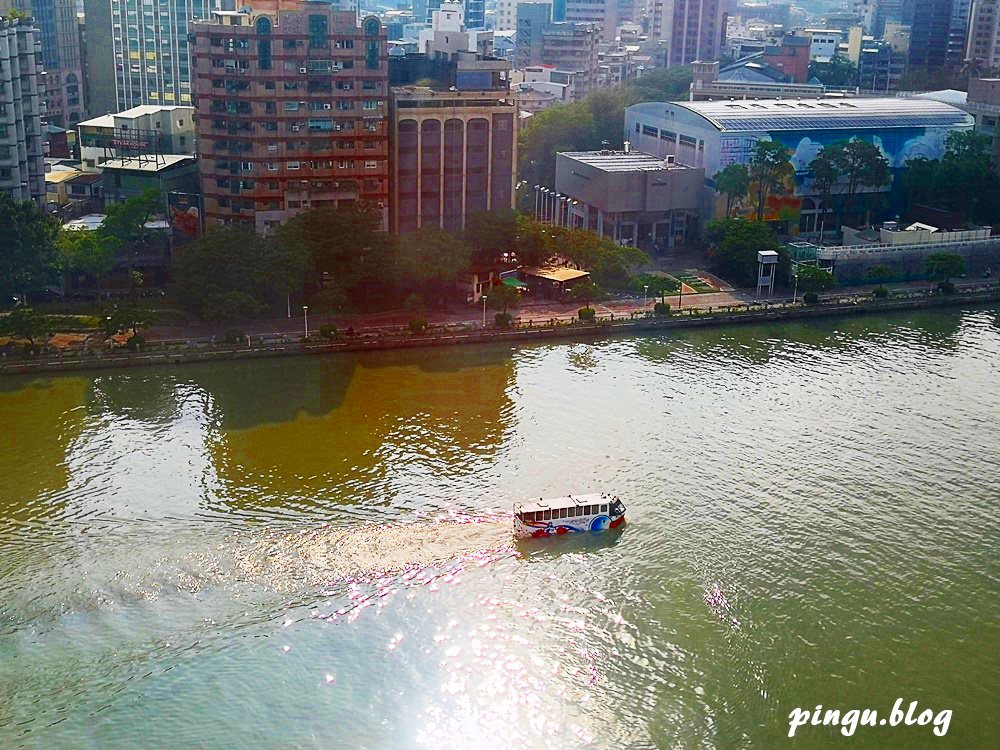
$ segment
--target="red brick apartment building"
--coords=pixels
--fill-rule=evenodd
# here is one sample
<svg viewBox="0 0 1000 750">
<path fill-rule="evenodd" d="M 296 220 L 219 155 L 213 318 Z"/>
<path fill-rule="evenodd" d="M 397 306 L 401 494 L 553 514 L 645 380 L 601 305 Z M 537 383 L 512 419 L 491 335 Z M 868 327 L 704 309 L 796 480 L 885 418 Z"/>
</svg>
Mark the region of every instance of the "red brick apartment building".
<svg viewBox="0 0 1000 750">
<path fill-rule="evenodd" d="M 309 208 L 337 207 L 363 200 L 382 204 L 385 227 L 388 219 L 388 62 L 385 30 L 376 17 L 365 17 L 359 25 L 354 11 L 333 10 L 329 3 L 312 0 L 252 0 L 250 9 L 213 12 L 211 20 L 193 24 L 192 45 L 200 177 L 207 227 L 238 222 L 252 223 L 262 232 Z"/>
</svg>

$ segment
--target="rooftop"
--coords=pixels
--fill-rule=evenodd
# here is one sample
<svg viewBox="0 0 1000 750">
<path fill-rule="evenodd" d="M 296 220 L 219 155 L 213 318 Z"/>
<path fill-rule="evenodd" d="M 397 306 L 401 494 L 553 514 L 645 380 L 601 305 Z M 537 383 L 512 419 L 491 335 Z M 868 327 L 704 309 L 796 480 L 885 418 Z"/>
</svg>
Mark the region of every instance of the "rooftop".
<svg viewBox="0 0 1000 750">
<path fill-rule="evenodd" d="M 601 151 L 569 152 L 560 152 L 560 155 L 577 161 L 605 172 L 659 171 L 667 169 L 690 169 L 690 167 L 675 163 L 668 163 L 662 158 L 641 152 L 633 151 L 628 152 L 605 150 Z"/>
<path fill-rule="evenodd" d="M 132 119 L 147 115 L 157 114 L 161 112 L 170 112 L 177 110 L 193 111 L 193 107 L 177 105 L 139 105 L 118 113 L 111 113 L 92 118 L 79 123 L 80 126 L 105 127 L 111 128 L 115 126 L 115 118 Z"/>
<path fill-rule="evenodd" d="M 158 172 L 169 168 L 183 162 L 195 163 L 195 157 L 188 155 L 171 155 L 160 155 L 157 160 L 152 157 L 107 160 L 100 165 L 103 170 L 114 169 L 147 172 Z"/>
<path fill-rule="evenodd" d="M 755 132 L 771 130 L 807 131 L 812 130 L 842 130 L 911 127 L 943 127 L 969 124 L 972 118 L 961 110 L 948 104 L 928 99 L 889 98 L 853 98 L 849 100 L 809 99 L 714 101 L 657 103 L 650 102 L 637 105 L 630 109 L 657 117 L 672 117 L 672 107 L 686 110 L 705 119 L 719 130 L 725 132 Z"/>
</svg>

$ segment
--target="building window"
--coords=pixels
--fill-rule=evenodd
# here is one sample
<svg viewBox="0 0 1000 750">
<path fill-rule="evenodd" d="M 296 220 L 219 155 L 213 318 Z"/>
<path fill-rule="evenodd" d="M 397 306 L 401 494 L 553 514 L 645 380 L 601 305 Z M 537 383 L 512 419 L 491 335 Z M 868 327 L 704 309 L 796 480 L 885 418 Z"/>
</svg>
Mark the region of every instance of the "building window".
<svg viewBox="0 0 1000 750">
<path fill-rule="evenodd" d="M 309 48 L 326 48 L 328 45 L 328 20 L 326 16 L 322 15 L 309 15 Z"/>
<path fill-rule="evenodd" d="M 378 169 L 378 162 L 374 160 L 366 160 L 364 164 L 365 169 Z"/>
<path fill-rule="evenodd" d="M 271 33 L 271 20 L 265 16 L 260 16 L 256 22 L 256 28 L 258 36 L 258 67 L 263 70 L 268 70 L 272 68 L 271 45 L 270 35 Z"/>
</svg>

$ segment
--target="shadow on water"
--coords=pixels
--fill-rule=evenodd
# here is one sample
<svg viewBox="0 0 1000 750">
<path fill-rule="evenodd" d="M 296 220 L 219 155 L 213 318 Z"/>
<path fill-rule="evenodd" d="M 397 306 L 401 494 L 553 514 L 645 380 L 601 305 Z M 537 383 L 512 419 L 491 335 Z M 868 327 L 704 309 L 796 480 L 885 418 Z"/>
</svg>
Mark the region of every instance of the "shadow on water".
<svg viewBox="0 0 1000 750">
<path fill-rule="evenodd" d="M 628 524 L 623 528 L 602 531 L 566 534 L 555 537 L 535 539 L 516 539 L 515 546 L 522 559 L 529 563 L 546 563 L 567 555 L 574 555 L 600 553 L 615 547 L 620 543 L 623 536 L 628 533 Z"/>
</svg>

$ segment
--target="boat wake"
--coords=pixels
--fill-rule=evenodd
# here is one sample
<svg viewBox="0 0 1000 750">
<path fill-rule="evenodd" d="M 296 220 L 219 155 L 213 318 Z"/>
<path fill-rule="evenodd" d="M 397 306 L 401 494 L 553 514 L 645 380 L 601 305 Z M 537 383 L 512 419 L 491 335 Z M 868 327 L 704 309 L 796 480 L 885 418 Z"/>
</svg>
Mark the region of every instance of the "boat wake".
<svg viewBox="0 0 1000 750">
<path fill-rule="evenodd" d="M 234 561 L 232 573 L 241 579 L 280 589 L 301 586 L 327 586 L 336 582 L 370 580 L 402 571 L 450 562 L 471 561 L 485 563 L 515 554 L 509 515 L 498 516 L 452 517 L 436 521 L 363 526 L 354 528 L 324 526 L 296 531 L 270 529 L 239 536 L 233 540 Z"/>
</svg>

